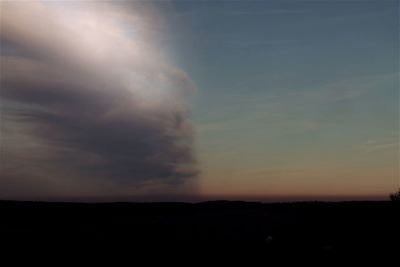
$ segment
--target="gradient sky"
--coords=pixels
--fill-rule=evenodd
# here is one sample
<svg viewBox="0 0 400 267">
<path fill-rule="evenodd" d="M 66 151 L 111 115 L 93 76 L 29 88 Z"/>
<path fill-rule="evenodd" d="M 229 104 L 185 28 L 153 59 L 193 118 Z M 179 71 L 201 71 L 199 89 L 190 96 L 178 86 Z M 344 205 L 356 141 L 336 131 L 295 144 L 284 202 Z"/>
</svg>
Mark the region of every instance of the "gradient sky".
<svg viewBox="0 0 400 267">
<path fill-rule="evenodd" d="M 202 171 L 201 188 L 206 194 L 257 195 L 364 195 L 384 194 L 399 186 L 399 75 L 399 1 L 249 1 L 197 2 L 180 2 L 175 5 L 183 26 L 173 36 L 179 44 L 178 54 L 183 66 L 198 88 L 193 107 L 193 118 L 196 129 L 197 147 Z"/>
<path fill-rule="evenodd" d="M 91 50 L 70 49 L 61 42 L 53 44 L 47 36 L 35 36 L 13 33 L 21 28 L 7 26 L 2 41 L 2 67 L 7 76 L 2 83 L 2 161 L 12 158 L 3 169 L 0 196 L 11 198 L 70 197 L 135 196 L 179 194 L 201 198 L 262 199 L 335 199 L 385 197 L 399 186 L 399 1 L 269 1 L 175 1 L 119 2 L 117 12 L 105 15 L 113 23 L 105 24 L 105 37 L 111 32 L 119 38 L 108 46 L 97 45 L 109 42 L 109 38 L 98 38 L 89 47 L 99 47 L 101 56 L 82 61 Z M 22 85 L 12 79 L 15 68 L 9 57 L 21 59 L 34 58 L 35 64 L 44 62 L 67 77 L 81 77 L 70 68 L 77 62 L 90 72 L 91 78 L 85 77 L 74 92 L 67 88 L 62 95 L 52 95 L 51 90 L 39 90 L 35 79 L 22 75 Z M 38 155 L 33 156 L 19 143 L 34 135 L 56 142 L 43 144 L 41 151 L 52 151 L 50 160 L 39 152 L 41 165 L 33 171 L 33 177 L 15 170 L 22 167 L 31 169 Z M 105 83 L 118 87 L 118 95 L 91 90 L 103 73 Z M 131 53 L 129 38 L 140 48 L 141 62 L 124 58 L 124 52 Z M 120 81 L 129 68 L 129 81 L 147 89 L 128 88 Z M 28 123 L 48 125 L 51 130 L 37 133 Z M 39 66 L 23 67 L 28 74 L 35 74 Z M 63 78 L 62 87 L 75 86 L 68 78 Z M 121 100 L 131 93 L 133 97 L 131 105 Z M 82 158 L 64 154 L 73 148 Z M 23 137 L 9 137 L 24 127 Z M 52 80 L 44 82 L 50 88 L 59 83 Z M 28 27 L 35 32 L 41 27 L 39 23 Z M 74 131 L 82 125 L 91 125 L 90 129 Z M 109 110 L 102 117 L 94 116 L 101 110 Z M 90 67 L 107 62 L 107 68 Z M 33 45 L 21 45 L 21 40 L 29 40 Z M 54 179 L 49 176 L 62 172 L 61 178 Z M 53 29 L 61 36 L 66 28 L 58 29 Z M 88 117 L 78 118 L 84 108 Z M 64 139 L 52 140 L 54 135 L 63 135 Z M 74 99 L 79 99 L 78 109 L 71 111 L 76 104 Z M 76 13 L 83 18 L 92 13 Z M 96 9 L 96 17 L 105 14 Z M 88 141 L 88 136 L 94 137 L 95 141 Z M 73 31 L 78 25 L 71 22 Z M 100 174 L 103 178 L 89 178 Z M 69 171 L 70 163 L 75 171 Z M 82 163 L 83 158 L 91 163 Z"/>
</svg>

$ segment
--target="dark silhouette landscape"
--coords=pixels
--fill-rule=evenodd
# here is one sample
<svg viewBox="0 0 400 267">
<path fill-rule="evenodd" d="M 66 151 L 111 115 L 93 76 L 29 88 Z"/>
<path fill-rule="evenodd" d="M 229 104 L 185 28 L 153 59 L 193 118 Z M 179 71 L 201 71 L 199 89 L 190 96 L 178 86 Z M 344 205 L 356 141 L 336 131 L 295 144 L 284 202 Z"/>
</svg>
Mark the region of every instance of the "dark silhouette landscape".
<svg viewBox="0 0 400 267">
<path fill-rule="evenodd" d="M 6 244 L 8 250 L 29 250 L 73 252 L 119 253 L 123 252 L 137 258 L 150 253 L 155 257 L 159 253 L 166 253 L 172 257 L 177 253 L 201 254 L 203 258 L 211 254 L 226 255 L 230 258 L 245 254 L 260 258 L 281 255 L 321 256 L 332 258 L 344 256 L 354 256 L 364 258 L 371 256 L 383 256 L 387 259 L 397 257 L 399 250 L 399 201 L 330 202 L 264 203 L 233 201 L 213 201 L 194 204 L 188 203 L 70 203 L 1 201 L 0 206 L 1 219 L 0 224 L 0 233 L 2 244 Z"/>
</svg>

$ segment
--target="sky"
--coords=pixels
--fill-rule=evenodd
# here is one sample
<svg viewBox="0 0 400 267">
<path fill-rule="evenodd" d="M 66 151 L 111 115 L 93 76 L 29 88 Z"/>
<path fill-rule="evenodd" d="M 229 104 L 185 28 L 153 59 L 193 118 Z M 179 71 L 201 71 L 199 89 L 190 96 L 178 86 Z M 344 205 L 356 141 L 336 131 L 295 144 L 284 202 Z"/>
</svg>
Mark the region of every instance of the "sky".
<svg viewBox="0 0 400 267">
<path fill-rule="evenodd" d="M 1 2 L 1 77 L 0 199 L 87 200 L 193 201 L 215 199 L 236 199 L 265 201 L 306 200 L 383 199 L 400 186 L 399 147 L 399 1 L 270 0 L 260 1 L 47 1 Z"/>
</svg>

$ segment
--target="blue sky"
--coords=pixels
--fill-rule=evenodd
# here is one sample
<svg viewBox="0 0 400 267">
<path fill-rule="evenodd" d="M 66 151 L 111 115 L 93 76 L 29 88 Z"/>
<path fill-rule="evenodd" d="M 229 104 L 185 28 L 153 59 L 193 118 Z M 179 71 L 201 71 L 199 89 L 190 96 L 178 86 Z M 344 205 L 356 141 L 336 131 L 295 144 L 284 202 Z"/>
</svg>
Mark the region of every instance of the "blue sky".
<svg viewBox="0 0 400 267">
<path fill-rule="evenodd" d="M 179 64 L 190 76 L 197 88 L 194 100 L 192 117 L 196 128 L 197 147 L 204 177 L 202 181 L 204 191 L 217 194 L 223 191 L 227 194 L 296 194 L 300 195 L 315 194 L 325 195 L 382 194 L 398 185 L 398 126 L 399 106 L 398 81 L 399 67 L 399 1 L 173 1 L 171 36 Z"/>
</svg>

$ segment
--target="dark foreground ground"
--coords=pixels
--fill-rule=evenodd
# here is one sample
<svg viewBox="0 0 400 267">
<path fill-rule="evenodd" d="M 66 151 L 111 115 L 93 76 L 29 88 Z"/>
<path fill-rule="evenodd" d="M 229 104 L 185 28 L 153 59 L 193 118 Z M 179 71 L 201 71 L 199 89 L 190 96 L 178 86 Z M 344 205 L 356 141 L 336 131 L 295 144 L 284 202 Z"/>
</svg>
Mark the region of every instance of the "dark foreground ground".
<svg viewBox="0 0 400 267">
<path fill-rule="evenodd" d="M 211 255 L 233 259 L 239 256 L 262 259 L 273 257 L 282 257 L 288 259 L 295 257 L 324 257 L 330 259 L 345 256 L 363 259 L 373 256 L 383 259 L 396 258 L 400 255 L 400 237 L 399 203 L 389 202 L 349 202 L 333 203 L 315 202 L 270 204 L 220 201 L 195 204 L 181 203 L 116 203 L 98 204 L 23 202 L 0 201 L 0 239 L 3 253 L 20 252 L 22 256 L 27 251 L 35 251 L 36 255 L 47 255 L 52 254 L 75 255 L 75 253 L 89 254 L 98 259 L 105 255 L 121 255 L 133 259 L 147 257 L 148 261 L 179 258 L 190 255 L 193 261 L 200 260 Z"/>
</svg>

